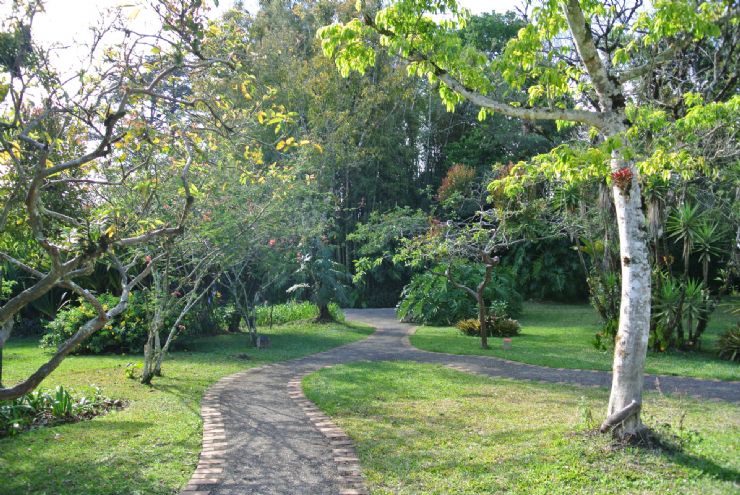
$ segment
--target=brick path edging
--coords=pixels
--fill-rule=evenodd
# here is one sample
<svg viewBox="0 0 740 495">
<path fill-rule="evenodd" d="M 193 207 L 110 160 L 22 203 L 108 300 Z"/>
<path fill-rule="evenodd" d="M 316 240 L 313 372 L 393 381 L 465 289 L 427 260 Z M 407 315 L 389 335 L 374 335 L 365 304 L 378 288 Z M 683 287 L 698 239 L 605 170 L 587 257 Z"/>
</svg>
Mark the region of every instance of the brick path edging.
<svg viewBox="0 0 740 495">
<path fill-rule="evenodd" d="M 314 426 L 328 441 L 332 449 L 333 458 L 338 470 L 341 487 L 339 495 L 368 495 L 368 491 L 362 476 L 359 460 L 352 441 L 344 431 L 340 428 L 313 403 L 305 396 L 301 384 L 303 378 L 316 371 L 307 371 L 296 376 L 288 382 L 288 394 L 301 408 Z M 322 368 L 330 368 L 330 364 Z"/>
<path fill-rule="evenodd" d="M 226 460 L 226 452 L 228 441 L 225 435 L 224 425 L 220 405 L 220 396 L 228 384 L 243 377 L 247 374 L 257 372 L 270 366 L 269 364 L 245 370 L 222 378 L 208 388 L 201 399 L 201 415 L 203 422 L 202 447 L 198 464 L 188 483 L 181 491 L 180 495 L 210 495 L 212 487 L 221 483 Z"/>
</svg>

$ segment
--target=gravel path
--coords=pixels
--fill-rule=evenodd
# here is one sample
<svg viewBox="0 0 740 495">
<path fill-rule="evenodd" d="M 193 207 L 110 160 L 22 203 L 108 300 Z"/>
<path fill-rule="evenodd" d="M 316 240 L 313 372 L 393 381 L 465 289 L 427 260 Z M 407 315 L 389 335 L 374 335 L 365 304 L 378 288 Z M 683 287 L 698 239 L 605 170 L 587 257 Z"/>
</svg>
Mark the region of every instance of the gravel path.
<svg viewBox="0 0 740 495">
<path fill-rule="evenodd" d="M 346 310 L 347 319 L 372 325 L 377 331 L 364 340 L 284 363 L 251 369 L 225 378 L 209 389 L 203 400 L 204 446 L 199 465 L 183 494 L 196 495 L 278 494 L 305 495 L 338 494 L 349 495 L 366 493 L 359 474 L 357 461 L 347 439 L 296 390 L 296 378 L 327 366 L 358 361 L 402 360 L 446 365 L 460 370 L 489 376 L 609 388 L 612 374 L 606 372 L 547 368 L 482 356 L 466 356 L 427 352 L 411 347 L 408 338 L 413 326 L 397 322 L 393 309 Z M 740 382 L 725 382 L 666 376 L 645 376 L 646 389 L 707 399 L 740 402 Z"/>
</svg>

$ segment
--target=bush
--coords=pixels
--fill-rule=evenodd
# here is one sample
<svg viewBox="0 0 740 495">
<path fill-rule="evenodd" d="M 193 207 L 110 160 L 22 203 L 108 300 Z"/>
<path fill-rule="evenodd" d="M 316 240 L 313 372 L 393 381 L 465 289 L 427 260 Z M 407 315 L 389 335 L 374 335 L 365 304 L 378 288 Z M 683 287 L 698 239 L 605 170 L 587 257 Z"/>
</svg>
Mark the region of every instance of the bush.
<svg viewBox="0 0 740 495">
<path fill-rule="evenodd" d="M 257 321 L 257 326 L 266 326 L 270 324 L 270 316 L 272 312 L 272 324 L 279 325 L 296 321 L 314 319 L 318 317 L 319 313 L 317 306 L 307 301 L 299 302 L 291 301 L 286 303 L 269 306 L 259 306 L 256 311 Z M 336 321 L 344 321 L 344 316 L 338 305 L 334 303 L 329 303 L 329 311 Z"/>
<path fill-rule="evenodd" d="M 470 336 L 475 336 L 480 335 L 480 325 L 478 319 L 466 319 L 458 322 L 455 326 L 460 331 L 465 335 Z"/>
<path fill-rule="evenodd" d="M 127 311 L 94 334 L 89 339 L 78 346 L 73 352 L 77 354 L 113 352 L 141 352 L 147 338 L 149 317 L 147 313 L 147 302 L 145 296 L 138 291 L 131 294 Z M 58 312 L 56 318 L 46 324 L 47 333 L 41 338 L 41 346 L 47 348 L 57 348 L 77 332 L 85 322 L 96 316 L 96 312 L 90 303 L 84 302 L 76 306 L 69 306 Z M 97 297 L 106 309 L 118 304 L 119 298 L 110 294 L 103 294 Z"/>
<path fill-rule="evenodd" d="M 488 316 L 486 321 L 488 334 L 489 337 L 509 337 L 519 335 L 521 327 L 517 320 L 504 317 Z M 459 322 L 455 325 L 463 334 L 469 336 L 480 336 L 480 325 L 478 319 L 466 319 Z"/>
<path fill-rule="evenodd" d="M 451 325 L 458 321 L 477 316 L 477 305 L 474 299 L 465 292 L 449 284 L 446 278 L 431 272 L 443 273 L 446 267 L 441 265 L 429 271 L 414 276 L 409 284 L 404 288 L 397 308 L 399 316 L 405 321 L 434 325 Z M 513 279 L 506 270 L 496 269 L 491 281 L 484 294 L 486 301 L 498 301 L 496 308 L 499 312 L 501 303 L 505 303 L 505 314 L 496 314 L 499 316 L 516 317 L 522 309 L 522 297 L 516 289 Z M 477 286 L 483 276 L 484 268 L 480 265 L 464 265 L 456 268 L 456 275 L 459 282 L 469 286 Z"/>
<path fill-rule="evenodd" d="M 740 323 L 735 327 L 722 334 L 719 340 L 719 357 L 732 361 L 740 361 Z"/>
</svg>

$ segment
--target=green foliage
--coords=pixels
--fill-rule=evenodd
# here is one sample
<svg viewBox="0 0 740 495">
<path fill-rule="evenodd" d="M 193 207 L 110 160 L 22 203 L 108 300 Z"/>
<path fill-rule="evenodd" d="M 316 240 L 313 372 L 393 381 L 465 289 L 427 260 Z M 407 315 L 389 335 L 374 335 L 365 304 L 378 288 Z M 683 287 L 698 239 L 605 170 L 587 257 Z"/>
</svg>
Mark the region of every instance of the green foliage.
<svg viewBox="0 0 740 495">
<path fill-rule="evenodd" d="M 700 324 L 702 318 L 708 318 L 710 313 L 714 310 L 715 305 L 709 298 L 709 294 L 703 283 L 695 279 L 679 280 L 666 274 L 659 274 L 656 282 L 658 286 L 654 291 L 654 295 L 650 341 L 650 347 L 657 351 L 662 352 L 672 347 L 697 348 L 703 329 Z"/>
<path fill-rule="evenodd" d="M 486 328 L 489 337 L 510 337 L 518 335 L 521 331 L 521 327 L 518 321 L 510 318 L 489 315 L 486 320 Z M 480 323 L 478 319 L 466 319 L 458 322 L 455 327 L 467 336 L 480 336 Z"/>
<path fill-rule="evenodd" d="M 478 319 L 474 318 L 470 318 L 456 322 L 455 327 L 463 333 L 468 336 L 480 336 L 480 323 Z"/>
<path fill-rule="evenodd" d="M 300 302 L 294 301 L 290 301 L 286 303 L 267 306 L 258 306 L 256 309 L 257 326 L 280 325 L 292 322 L 310 320 L 317 318 L 319 314 L 317 306 L 307 301 Z M 344 321 L 344 316 L 339 305 L 332 303 L 328 306 L 331 314 L 335 321 Z"/>
<path fill-rule="evenodd" d="M 79 354 L 113 352 L 139 353 L 142 349 L 147 337 L 149 316 L 147 312 L 148 304 L 143 294 L 139 292 L 133 292 L 130 297 L 128 310 L 120 317 L 112 321 L 72 352 Z M 98 314 L 90 303 L 84 302 L 78 305 L 71 305 L 61 310 L 55 319 L 46 324 L 47 332 L 41 339 L 41 347 L 56 349 L 78 331 L 83 324 Z M 98 298 L 104 308 L 114 307 L 118 302 L 118 297 L 108 294 L 102 294 Z"/>
<path fill-rule="evenodd" d="M 614 272 L 600 272 L 593 269 L 588 279 L 588 285 L 590 292 L 590 301 L 592 305 L 597 311 L 601 319 L 602 323 L 601 329 L 595 336 L 593 343 L 597 349 L 606 349 L 612 346 L 617 333 L 620 305 L 620 300 L 621 284 L 619 275 Z"/>
<path fill-rule="evenodd" d="M 433 269 L 413 276 L 410 283 L 404 288 L 397 308 L 399 316 L 406 321 L 435 325 L 451 325 L 458 321 L 474 317 L 477 313 L 476 302 L 466 292 L 451 285 L 443 274 L 447 265 L 439 265 Z M 484 298 L 490 305 L 492 300 L 506 302 L 508 316 L 516 316 L 522 309 L 522 297 L 516 289 L 513 278 L 505 270 L 496 269 L 491 282 L 484 293 Z M 471 265 L 456 266 L 456 281 L 466 285 L 475 286 L 482 279 L 484 268 L 479 265 Z"/>
<path fill-rule="evenodd" d="M 327 307 L 330 302 L 347 303 L 347 283 L 350 279 L 343 266 L 333 260 L 331 247 L 319 238 L 311 238 L 300 246 L 299 256 L 300 264 L 296 276 L 304 281 L 289 288 L 288 293 L 303 290 L 307 290 L 313 303 L 321 309 Z"/>
<path fill-rule="evenodd" d="M 545 300 L 560 302 L 581 302 L 586 300 L 588 288 L 583 283 L 585 276 L 576 253 L 567 239 L 552 239 L 535 242 L 524 242 L 515 246 L 506 254 L 501 257 L 501 267 L 511 270 L 516 282 L 518 290 L 525 299 Z"/>
<path fill-rule="evenodd" d="M 443 179 L 442 183 L 438 189 L 437 194 L 441 203 L 449 200 L 456 194 L 466 196 L 472 188 L 476 176 L 476 172 L 472 167 L 462 164 L 455 164 L 447 171 L 447 175 Z"/>
<path fill-rule="evenodd" d="M 0 437 L 14 435 L 31 428 L 42 426 L 47 426 L 92 417 L 108 409 L 112 406 L 120 403 L 102 396 L 99 389 L 95 389 L 95 394 L 91 397 L 86 396 L 76 397 L 72 396 L 68 390 L 61 386 L 57 386 L 53 391 L 40 389 L 23 395 L 11 401 L 0 401 Z"/>
<path fill-rule="evenodd" d="M 136 380 L 140 377 L 140 372 L 143 367 L 143 363 L 133 363 L 131 362 L 126 364 L 126 366 L 124 369 L 124 375 L 127 379 Z"/>
<path fill-rule="evenodd" d="M 740 361 L 740 324 L 729 330 L 720 336 L 719 343 L 719 357 L 732 361 Z"/>
</svg>

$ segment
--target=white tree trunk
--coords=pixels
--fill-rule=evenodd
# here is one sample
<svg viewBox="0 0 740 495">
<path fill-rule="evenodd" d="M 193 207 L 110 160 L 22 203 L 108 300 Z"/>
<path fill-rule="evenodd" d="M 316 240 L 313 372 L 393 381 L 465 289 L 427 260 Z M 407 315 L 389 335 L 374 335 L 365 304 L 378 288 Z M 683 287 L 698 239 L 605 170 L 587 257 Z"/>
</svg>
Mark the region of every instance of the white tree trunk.
<svg viewBox="0 0 740 495">
<path fill-rule="evenodd" d="M 628 166 L 632 173 L 630 188 L 621 188 L 618 184 L 613 184 L 613 191 L 620 243 L 620 255 L 622 280 L 619 325 L 615 343 L 612 385 L 608 408 L 608 418 L 628 407 L 634 401 L 638 404 L 642 403 L 644 368 L 649 336 L 651 301 L 651 271 L 649 263 L 646 231 L 637 172 L 633 164 L 626 163 L 618 149 L 612 153 L 611 168 L 613 173 Z M 614 427 L 615 436 L 622 438 L 629 438 L 639 433 L 642 428 L 638 407 L 636 412 Z"/>
</svg>

